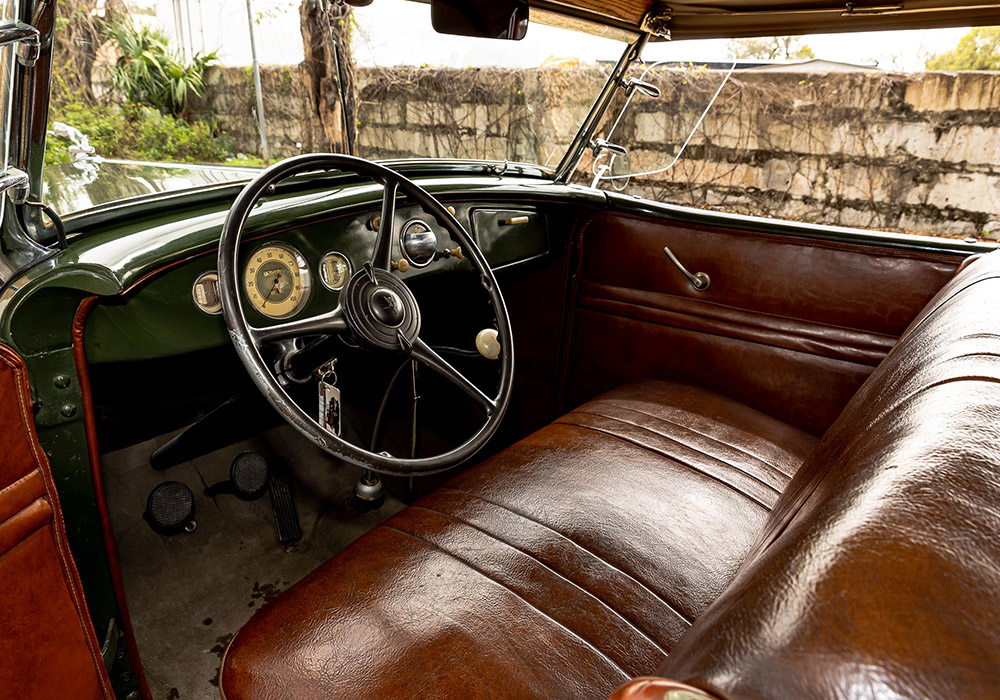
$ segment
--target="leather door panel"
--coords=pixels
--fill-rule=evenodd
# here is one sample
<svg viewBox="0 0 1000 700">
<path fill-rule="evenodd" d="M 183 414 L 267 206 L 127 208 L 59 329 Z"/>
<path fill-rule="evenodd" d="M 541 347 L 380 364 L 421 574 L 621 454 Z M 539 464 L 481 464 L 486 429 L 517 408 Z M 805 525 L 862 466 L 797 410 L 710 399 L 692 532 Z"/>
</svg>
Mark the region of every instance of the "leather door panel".
<svg viewBox="0 0 1000 700">
<path fill-rule="evenodd" d="M 577 235 L 579 264 L 565 380 L 565 406 L 573 406 L 622 383 L 653 376 L 701 385 L 742 402 L 811 433 L 821 435 L 919 311 L 956 270 L 961 257 L 789 236 L 717 229 L 706 226 L 602 211 L 585 221 Z M 691 271 L 708 273 L 712 282 L 706 291 L 698 293 L 662 251 L 667 245 Z"/>
<path fill-rule="evenodd" d="M 0 524 L 0 696 L 46 700 L 114 698 L 81 589 L 79 578 L 68 548 L 58 500 L 48 463 L 33 431 L 30 394 L 23 362 L 10 348 L 0 345 Z"/>
</svg>

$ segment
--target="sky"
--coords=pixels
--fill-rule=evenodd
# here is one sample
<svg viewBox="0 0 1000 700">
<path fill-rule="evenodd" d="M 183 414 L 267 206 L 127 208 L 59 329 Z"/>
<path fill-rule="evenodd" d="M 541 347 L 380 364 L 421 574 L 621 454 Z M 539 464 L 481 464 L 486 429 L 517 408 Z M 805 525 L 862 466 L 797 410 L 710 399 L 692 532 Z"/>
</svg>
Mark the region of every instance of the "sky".
<svg viewBox="0 0 1000 700">
<path fill-rule="evenodd" d="M 353 52 L 359 65 L 379 65 L 424 64 L 440 66 L 498 65 L 516 67 L 534 67 L 549 59 L 566 58 L 587 62 L 617 59 L 623 48 L 619 42 L 532 23 L 525 39 L 519 42 L 475 39 L 439 35 L 431 29 L 428 5 L 401 0 L 375 0 L 370 6 L 354 10 L 357 23 L 353 38 Z M 802 38 L 818 58 L 865 64 L 875 62 L 882 68 L 908 71 L 922 70 L 926 57 L 953 48 L 968 28 L 851 34 L 810 35 Z M 183 31 L 196 50 L 211 50 L 221 46 L 224 63 L 231 65 L 249 65 L 251 61 L 246 0 L 179 0 L 190 19 L 190 28 Z M 295 64 L 302 60 L 302 42 L 299 30 L 298 0 L 251 0 L 259 59 L 262 64 Z M 731 57 L 726 39 L 651 43 L 644 53 L 645 60 L 723 61 Z M 174 23 L 173 0 L 132 0 L 133 5 L 143 5 L 158 16 L 156 21 L 172 29 Z"/>
</svg>

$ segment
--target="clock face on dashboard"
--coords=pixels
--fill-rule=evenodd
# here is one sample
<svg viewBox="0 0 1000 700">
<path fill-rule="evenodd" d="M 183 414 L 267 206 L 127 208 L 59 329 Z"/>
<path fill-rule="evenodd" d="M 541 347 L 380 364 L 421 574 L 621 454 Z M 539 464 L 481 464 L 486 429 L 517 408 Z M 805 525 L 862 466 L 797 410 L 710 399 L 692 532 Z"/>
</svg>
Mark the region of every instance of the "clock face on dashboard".
<svg viewBox="0 0 1000 700">
<path fill-rule="evenodd" d="M 278 243 L 271 243 L 258 248 L 250 257 L 246 263 L 243 276 L 245 293 L 252 307 L 267 318 L 281 319 L 291 317 L 303 308 L 311 290 L 311 283 L 309 269 L 300 253 L 290 246 Z"/>
</svg>

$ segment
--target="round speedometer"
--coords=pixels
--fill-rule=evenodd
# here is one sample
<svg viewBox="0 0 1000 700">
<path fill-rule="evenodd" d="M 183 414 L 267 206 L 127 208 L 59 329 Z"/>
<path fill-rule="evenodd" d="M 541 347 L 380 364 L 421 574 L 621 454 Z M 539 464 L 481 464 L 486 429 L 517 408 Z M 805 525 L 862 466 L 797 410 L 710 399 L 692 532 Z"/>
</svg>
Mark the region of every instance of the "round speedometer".
<svg viewBox="0 0 1000 700">
<path fill-rule="evenodd" d="M 280 319 L 292 316 L 302 310 L 311 290 L 311 281 L 308 267 L 303 257 L 293 247 L 283 244 L 275 243 L 265 245 L 257 249 L 250 257 L 244 269 L 244 291 L 251 304 L 258 312 L 270 318 Z"/>
</svg>

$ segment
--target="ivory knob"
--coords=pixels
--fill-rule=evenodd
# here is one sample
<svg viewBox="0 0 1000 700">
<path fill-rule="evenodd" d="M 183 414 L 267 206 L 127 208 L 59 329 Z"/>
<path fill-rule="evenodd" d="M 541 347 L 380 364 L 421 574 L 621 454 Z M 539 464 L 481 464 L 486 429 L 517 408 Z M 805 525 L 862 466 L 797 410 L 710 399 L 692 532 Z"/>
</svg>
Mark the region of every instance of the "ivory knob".
<svg viewBox="0 0 1000 700">
<path fill-rule="evenodd" d="M 478 351 L 483 357 L 492 360 L 498 359 L 501 351 L 501 346 L 498 337 L 498 333 L 495 329 L 489 328 L 481 331 L 477 334 L 475 343 Z"/>
</svg>

